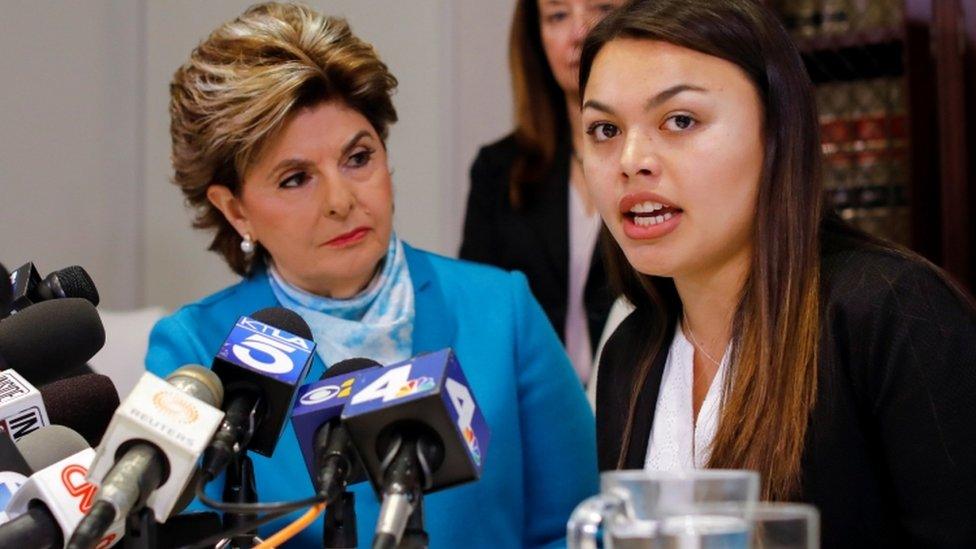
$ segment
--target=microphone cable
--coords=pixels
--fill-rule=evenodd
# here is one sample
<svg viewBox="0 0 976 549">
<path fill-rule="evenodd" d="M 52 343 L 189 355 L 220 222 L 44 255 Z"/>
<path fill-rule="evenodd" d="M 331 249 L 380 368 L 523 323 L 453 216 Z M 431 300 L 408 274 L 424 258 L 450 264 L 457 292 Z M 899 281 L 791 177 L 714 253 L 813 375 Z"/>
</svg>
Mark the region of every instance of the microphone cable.
<svg viewBox="0 0 976 549">
<path fill-rule="evenodd" d="M 207 483 L 212 479 L 207 475 L 203 475 L 198 482 L 195 493 L 196 497 L 205 505 L 213 509 L 227 513 L 244 514 L 273 513 L 287 513 L 306 508 L 325 502 L 325 498 L 322 494 L 301 500 L 269 503 L 231 503 L 215 500 L 209 497 L 204 490 Z"/>
<path fill-rule="evenodd" d="M 221 541 L 250 532 L 270 522 L 285 516 L 295 511 L 283 511 L 285 512 L 269 513 L 261 517 L 239 525 L 233 528 L 225 530 L 193 543 L 179 547 L 178 549 L 195 549 L 212 548 Z"/>
<path fill-rule="evenodd" d="M 305 529 L 321 515 L 325 511 L 326 505 L 324 501 L 311 507 L 306 513 L 265 540 L 253 548 L 256 549 L 269 549 L 277 547 L 290 539 Z"/>
<path fill-rule="evenodd" d="M 295 510 L 289 510 L 270 513 L 237 526 L 217 533 L 188 545 L 182 546 L 177 549 L 200 549 L 213 546 L 223 540 L 231 538 L 254 530 L 261 526 L 295 512 Z M 322 501 L 311 508 L 306 514 L 287 526 L 270 538 L 267 542 L 274 542 L 279 545 L 305 528 L 312 522 L 325 510 L 326 504 Z M 289 530 L 287 537 L 283 539 L 274 537 L 280 534 L 284 534 L 285 530 Z M 293 528 L 298 528 L 292 533 Z"/>
</svg>

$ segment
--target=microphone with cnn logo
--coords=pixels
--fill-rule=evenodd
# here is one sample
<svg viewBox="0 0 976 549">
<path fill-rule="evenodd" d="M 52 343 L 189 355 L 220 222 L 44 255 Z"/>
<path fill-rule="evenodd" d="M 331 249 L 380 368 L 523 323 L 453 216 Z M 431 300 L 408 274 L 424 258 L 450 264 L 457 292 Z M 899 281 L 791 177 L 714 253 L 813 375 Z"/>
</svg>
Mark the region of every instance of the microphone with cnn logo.
<svg viewBox="0 0 976 549">
<path fill-rule="evenodd" d="M 223 397 L 223 387 L 215 375 L 201 366 L 187 365 L 178 369 L 163 380 L 150 373 L 145 373 L 130 394 L 115 412 L 87 477 L 101 486 L 90 512 L 79 523 L 67 546 L 78 549 L 95 547 L 110 525 L 145 507 L 152 511 L 156 520 L 163 523 L 173 514 L 182 493 L 193 476 L 197 461 L 224 417 L 219 407 Z"/>
<path fill-rule="evenodd" d="M 0 547 L 28 546 L 35 547 L 62 547 L 65 540 L 91 509 L 99 488 L 85 478 L 96 453 L 90 447 L 85 449 L 34 473 L 13 495 L 6 509 L 9 515 L 16 518 L 0 528 Z M 103 533 L 95 540 L 93 547 L 104 549 L 116 544 L 124 534 L 124 519 L 120 518 L 108 525 Z"/>
</svg>

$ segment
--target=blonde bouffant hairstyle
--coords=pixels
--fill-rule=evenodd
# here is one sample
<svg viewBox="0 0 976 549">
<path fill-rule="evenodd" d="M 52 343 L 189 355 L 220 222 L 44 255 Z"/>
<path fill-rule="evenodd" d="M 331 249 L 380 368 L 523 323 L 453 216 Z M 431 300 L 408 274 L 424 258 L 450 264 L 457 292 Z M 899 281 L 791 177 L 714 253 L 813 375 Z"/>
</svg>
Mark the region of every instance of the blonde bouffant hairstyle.
<svg viewBox="0 0 976 549">
<path fill-rule="evenodd" d="M 209 249 L 222 255 L 233 271 L 245 277 L 268 253 L 259 245 L 252 255 L 240 251 L 241 237 L 207 197 L 207 189 L 213 184 L 227 186 L 236 196 L 240 191 L 244 175 L 255 162 L 265 144 L 276 135 L 293 112 L 325 101 L 340 100 L 363 115 L 385 143 L 389 126 L 398 119 L 390 97 L 398 84 L 372 46 L 353 35 L 345 19 L 324 16 L 307 6 L 269 2 L 250 7 L 241 16 L 217 28 L 193 50 L 188 61 L 177 70 L 170 85 L 170 112 L 174 182 L 183 192 L 188 206 L 194 210 L 193 226 L 215 232 Z"/>
</svg>

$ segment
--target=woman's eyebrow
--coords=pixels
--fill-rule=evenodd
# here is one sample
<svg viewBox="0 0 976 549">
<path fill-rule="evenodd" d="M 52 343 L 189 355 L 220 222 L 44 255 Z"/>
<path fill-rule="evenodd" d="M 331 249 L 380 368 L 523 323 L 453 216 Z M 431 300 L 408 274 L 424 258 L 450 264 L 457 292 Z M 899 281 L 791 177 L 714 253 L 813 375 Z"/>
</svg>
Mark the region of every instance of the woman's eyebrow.
<svg viewBox="0 0 976 549">
<path fill-rule="evenodd" d="M 273 169 L 269 173 L 268 178 L 272 180 L 277 178 L 280 173 L 292 169 L 307 168 L 313 164 L 311 161 L 303 158 L 287 158 L 289 159 L 284 159 L 275 165 Z"/>
<path fill-rule="evenodd" d="M 708 93 L 707 89 L 689 84 L 678 84 L 662 91 L 647 100 L 644 109 L 649 110 L 659 106 L 679 94 L 684 92 L 691 91 L 703 93 Z"/>
<path fill-rule="evenodd" d="M 697 86 L 689 84 L 677 84 L 658 93 L 646 101 L 644 110 L 650 110 L 662 104 L 681 93 L 690 91 L 704 93 L 708 93 L 707 89 Z M 615 114 L 613 108 L 606 104 L 597 100 L 589 99 L 583 103 L 582 109 L 591 108 L 611 115 Z"/>
<path fill-rule="evenodd" d="M 362 138 L 371 136 L 367 130 L 360 130 L 350 139 L 347 142 L 343 147 L 341 152 L 341 156 L 345 156 Z"/>
</svg>

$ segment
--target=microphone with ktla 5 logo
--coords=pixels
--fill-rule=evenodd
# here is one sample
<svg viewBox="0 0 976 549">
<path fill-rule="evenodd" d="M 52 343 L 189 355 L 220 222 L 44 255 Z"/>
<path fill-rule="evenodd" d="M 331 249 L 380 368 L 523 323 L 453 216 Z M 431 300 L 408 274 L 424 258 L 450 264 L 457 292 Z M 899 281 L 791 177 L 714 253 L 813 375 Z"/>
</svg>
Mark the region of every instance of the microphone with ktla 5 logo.
<svg viewBox="0 0 976 549">
<path fill-rule="evenodd" d="M 7 512 L 13 519 L 0 527 L 0 547 L 31 547 L 60 548 L 64 546 L 64 541 L 91 508 L 98 488 L 86 480 L 87 471 L 95 457 L 95 451 L 89 447 L 85 448 L 32 474 L 27 481 L 12 497 L 7 507 Z M 104 549 L 117 543 L 124 534 L 124 521 L 120 519 L 109 525 L 104 533 L 97 541 L 97 549 Z M 76 443 L 70 439 L 65 446 L 70 447 Z M 65 434 L 54 432 L 56 438 Z M 72 439 L 78 439 L 79 435 L 73 434 Z"/>
<path fill-rule="evenodd" d="M 412 358 L 405 362 L 364 372 L 356 384 L 362 384 L 343 409 L 342 420 L 349 432 L 375 489 L 382 499 L 373 547 L 395 547 L 401 541 L 408 519 L 418 508 L 422 495 L 479 478 L 491 435 L 484 417 L 472 395 L 468 383 L 452 350 L 446 349 Z"/>
<path fill-rule="evenodd" d="M 222 381 L 227 395 L 224 406 L 225 418 L 204 454 L 202 466 L 204 477 L 207 481 L 214 479 L 223 471 L 234 457 L 248 450 L 270 457 L 280 437 L 293 405 L 300 385 L 311 368 L 315 347 L 308 324 L 296 313 L 280 306 L 260 310 L 249 317 L 240 317 L 213 360 L 212 370 Z"/>
<path fill-rule="evenodd" d="M 118 408 L 106 432 L 88 476 L 89 480 L 98 484 L 100 488 L 90 511 L 80 522 L 69 540 L 67 548 L 89 549 L 95 546 L 112 524 L 145 507 L 152 510 L 156 521 L 165 522 L 171 516 L 183 491 L 193 476 L 197 461 L 224 416 L 219 407 L 223 397 L 223 386 L 210 370 L 196 365 L 186 365 L 172 372 L 165 381 L 150 373 L 145 373 L 130 394 Z"/>
</svg>

